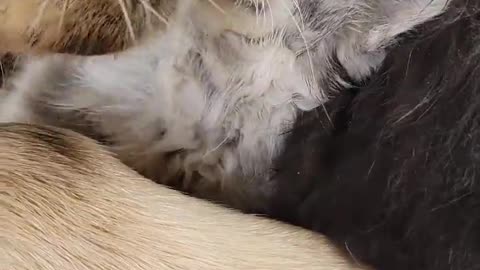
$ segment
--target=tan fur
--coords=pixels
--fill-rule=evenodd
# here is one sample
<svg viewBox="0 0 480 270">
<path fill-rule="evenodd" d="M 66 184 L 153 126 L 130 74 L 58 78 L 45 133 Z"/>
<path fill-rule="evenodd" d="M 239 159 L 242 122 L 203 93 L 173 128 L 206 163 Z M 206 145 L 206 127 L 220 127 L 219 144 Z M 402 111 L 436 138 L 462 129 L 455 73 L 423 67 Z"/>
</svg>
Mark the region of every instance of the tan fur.
<svg viewBox="0 0 480 270">
<path fill-rule="evenodd" d="M 12 64 L 12 60 L 23 54 L 56 53 L 67 53 L 79 55 L 96 55 L 121 51 L 130 47 L 141 40 L 148 37 L 148 33 L 152 31 L 161 31 L 166 26 L 165 22 L 143 6 L 141 0 L 119 0 L 128 2 L 126 10 L 132 26 L 136 40 L 132 40 L 127 27 L 127 22 L 123 14 L 118 0 L 0 0 L 0 87 L 5 87 L 4 83 L 15 69 Z M 175 0 L 147 0 L 154 11 L 164 19 L 174 10 Z"/>
<path fill-rule="evenodd" d="M 258 217 L 243 214 L 181 194 L 145 179 L 119 162 L 91 140 L 72 132 L 57 129 L 24 125 L 0 125 L 0 269 L 93 269 L 276 269 L 327 269 L 331 270 L 362 269 L 348 261 L 322 236 L 295 227 Z"/>
<path fill-rule="evenodd" d="M 22 53 L 28 51 L 29 53 L 36 52 L 60 52 L 82 54 L 98 54 L 122 50 L 132 45 L 133 41 L 127 29 L 127 24 L 119 4 L 119 0 L 0 0 L 0 52 Z M 133 1 L 127 10 L 135 34 L 140 39 L 148 29 L 150 23 L 156 31 L 165 25 L 148 12 L 139 1 Z M 159 13 L 168 14 L 174 1 L 170 0 L 155 0 L 150 3 Z"/>
</svg>

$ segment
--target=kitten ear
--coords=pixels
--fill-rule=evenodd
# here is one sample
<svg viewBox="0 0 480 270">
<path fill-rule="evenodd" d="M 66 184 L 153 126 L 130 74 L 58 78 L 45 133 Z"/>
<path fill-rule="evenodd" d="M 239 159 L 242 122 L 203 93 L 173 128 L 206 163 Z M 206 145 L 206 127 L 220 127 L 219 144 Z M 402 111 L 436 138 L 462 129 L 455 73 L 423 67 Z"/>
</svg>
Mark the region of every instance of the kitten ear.
<svg viewBox="0 0 480 270">
<path fill-rule="evenodd" d="M 387 45 L 399 35 L 412 29 L 418 25 L 428 21 L 441 14 L 447 7 L 452 0 L 376 0 L 375 13 L 379 15 L 378 20 L 373 28 L 369 30 L 366 44 L 367 46 L 367 50 L 375 50 L 383 47 Z"/>
</svg>

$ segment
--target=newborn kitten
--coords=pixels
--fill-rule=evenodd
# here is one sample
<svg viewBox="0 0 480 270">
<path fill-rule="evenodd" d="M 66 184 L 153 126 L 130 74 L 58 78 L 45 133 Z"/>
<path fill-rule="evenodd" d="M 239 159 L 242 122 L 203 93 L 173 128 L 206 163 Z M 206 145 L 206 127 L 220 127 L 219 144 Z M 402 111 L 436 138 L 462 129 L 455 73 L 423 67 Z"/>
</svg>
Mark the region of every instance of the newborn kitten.
<svg viewBox="0 0 480 270">
<path fill-rule="evenodd" d="M 480 30 L 480 1 L 455 0 L 450 10 L 438 20 L 420 27 L 418 34 L 395 49 L 388 55 L 383 66 L 366 85 L 350 93 L 342 92 L 328 107 L 332 126 L 321 109 L 302 114 L 285 143 L 285 148 L 276 164 L 277 173 L 272 179 L 278 184 L 267 214 L 320 232 L 332 238 L 356 259 L 372 264 L 377 270 L 456 270 L 479 269 L 480 265 Z"/>
<path fill-rule="evenodd" d="M 440 14 L 448 4 L 448 0 L 332 0 L 328 1 L 308 0 L 272 0 L 259 3 L 255 1 L 215 1 L 216 5 L 204 0 L 178 0 L 165 30 L 158 32 L 136 47 L 120 54 L 88 58 L 75 58 L 60 56 L 29 59 L 14 84 L 14 89 L 1 105 L 0 120 L 48 124 L 72 129 L 103 141 L 126 163 L 148 177 L 190 192 L 198 196 L 220 201 L 245 210 L 266 209 L 268 196 L 277 188 L 270 179 L 273 159 L 282 151 L 286 132 L 291 128 L 299 112 L 311 110 L 320 106 L 339 90 L 348 86 L 350 80 L 361 80 L 382 63 L 386 46 L 394 43 L 397 36 Z"/>
</svg>

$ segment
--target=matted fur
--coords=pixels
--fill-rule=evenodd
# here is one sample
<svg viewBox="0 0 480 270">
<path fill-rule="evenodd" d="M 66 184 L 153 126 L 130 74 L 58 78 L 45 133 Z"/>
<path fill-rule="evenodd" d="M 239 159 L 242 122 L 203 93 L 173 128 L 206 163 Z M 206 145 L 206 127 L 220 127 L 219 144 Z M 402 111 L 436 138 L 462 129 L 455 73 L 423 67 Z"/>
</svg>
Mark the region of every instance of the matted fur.
<svg viewBox="0 0 480 270">
<path fill-rule="evenodd" d="M 344 270 L 365 269 L 351 262 L 343 256 L 324 237 L 305 230 L 263 218 L 243 214 L 188 196 L 154 183 L 142 177 L 121 163 L 93 141 L 75 133 L 58 129 L 25 125 L 1 125 L 0 130 L 0 264 L 2 269 L 16 270 L 25 269 L 48 270 L 80 269 L 84 270 L 111 269 L 145 270 L 152 269 L 219 269 L 258 269 L 271 270 L 286 269 Z"/>
</svg>

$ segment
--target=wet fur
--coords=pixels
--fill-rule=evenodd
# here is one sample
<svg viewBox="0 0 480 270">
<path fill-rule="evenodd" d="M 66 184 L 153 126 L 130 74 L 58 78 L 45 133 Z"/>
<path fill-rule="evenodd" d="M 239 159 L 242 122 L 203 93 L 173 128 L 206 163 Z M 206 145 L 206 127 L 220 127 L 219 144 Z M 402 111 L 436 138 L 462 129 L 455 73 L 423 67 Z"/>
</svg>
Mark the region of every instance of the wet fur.
<svg viewBox="0 0 480 270">
<path fill-rule="evenodd" d="M 309 231 L 271 220 L 243 214 L 188 196 L 154 183 L 138 174 L 113 157 L 94 141 L 73 132 L 54 128 L 24 125 L 1 125 L 0 130 L 0 261 L 3 269 L 83 269 L 87 270 L 102 269 L 223 269 L 334 269 L 343 270 L 364 269 L 350 261 L 323 237 Z"/>
</svg>

